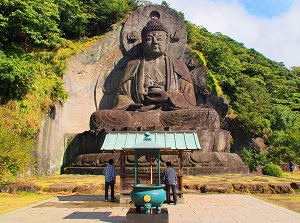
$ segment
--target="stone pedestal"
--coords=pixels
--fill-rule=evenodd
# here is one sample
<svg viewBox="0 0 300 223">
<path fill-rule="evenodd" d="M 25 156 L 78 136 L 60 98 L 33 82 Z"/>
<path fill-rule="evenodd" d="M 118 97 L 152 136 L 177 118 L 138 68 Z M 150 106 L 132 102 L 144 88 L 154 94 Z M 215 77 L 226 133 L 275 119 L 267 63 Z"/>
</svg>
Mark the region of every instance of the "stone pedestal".
<svg viewBox="0 0 300 223">
<path fill-rule="evenodd" d="M 167 208 L 162 208 L 162 210 L 160 214 L 155 213 L 155 207 L 151 214 L 146 214 L 144 210 L 142 208 L 141 211 L 139 213 L 135 211 L 135 208 L 130 208 L 127 213 L 126 216 L 126 223 L 152 223 L 156 222 L 163 223 L 169 223 L 169 216 Z"/>
</svg>

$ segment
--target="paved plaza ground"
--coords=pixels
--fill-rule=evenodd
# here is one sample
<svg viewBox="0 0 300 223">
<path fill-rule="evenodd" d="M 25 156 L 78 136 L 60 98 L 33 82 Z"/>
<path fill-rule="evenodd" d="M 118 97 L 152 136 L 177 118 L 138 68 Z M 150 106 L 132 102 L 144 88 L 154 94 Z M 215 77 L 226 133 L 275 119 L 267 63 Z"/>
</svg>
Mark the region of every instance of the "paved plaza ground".
<svg viewBox="0 0 300 223">
<path fill-rule="evenodd" d="M 184 201 L 176 205 L 170 204 L 164 204 L 163 207 L 168 209 L 170 223 L 192 223 L 196 222 L 213 223 L 268 223 L 300 223 L 300 214 L 260 200 L 247 195 L 229 194 L 184 194 Z M 98 223 L 103 222 L 122 223 L 126 223 L 126 213 L 133 204 L 127 204 L 104 202 L 104 197 L 95 195 L 76 195 L 72 196 L 61 196 L 37 203 L 31 205 L 2 215 L 0 215 L 0 223 L 65 223 L 69 222 L 82 223 Z"/>
</svg>

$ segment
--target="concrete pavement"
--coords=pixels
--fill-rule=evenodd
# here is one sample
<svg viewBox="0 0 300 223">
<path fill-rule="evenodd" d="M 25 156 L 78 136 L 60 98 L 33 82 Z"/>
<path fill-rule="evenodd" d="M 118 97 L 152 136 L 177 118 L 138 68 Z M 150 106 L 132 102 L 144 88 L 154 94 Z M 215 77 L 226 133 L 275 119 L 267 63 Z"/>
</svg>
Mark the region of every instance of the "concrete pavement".
<svg viewBox="0 0 300 223">
<path fill-rule="evenodd" d="M 176 205 L 169 205 L 165 204 L 162 206 L 168 208 L 169 214 L 169 223 L 190 223 L 194 222 L 215 223 L 256 223 L 280 223 L 284 222 L 289 223 L 300 223 L 300 214 L 280 207 L 260 200 L 247 195 L 229 194 L 184 194 L 184 202 Z M 122 223 L 126 222 L 126 213 L 133 204 L 125 204 L 104 202 L 104 196 L 90 195 L 76 195 L 72 196 L 61 196 L 37 203 L 2 215 L 0 215 L 0 223 L 65 223 L 69 222 L 84 223 L 106 223 L 110 222 L 115 223 Z"/>
</svg>

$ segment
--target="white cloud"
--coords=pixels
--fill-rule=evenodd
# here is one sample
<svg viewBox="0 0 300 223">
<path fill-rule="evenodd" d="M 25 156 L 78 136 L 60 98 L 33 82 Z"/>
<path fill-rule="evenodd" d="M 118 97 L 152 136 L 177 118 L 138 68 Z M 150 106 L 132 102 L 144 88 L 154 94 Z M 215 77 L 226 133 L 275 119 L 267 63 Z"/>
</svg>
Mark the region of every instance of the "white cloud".
<svg viewBox="0 0 300 223">
<path fill-rule="evenodd" d="M 239 42 L 244 43 L 247 48 L 253 48 L 272 60 L 285 63 L 285 65 L 289 68 L 293 66 L 300 66 L 300 9 L 300 1 L 294 0 L 290 10 L 272 18 L 262 17 L 264 16 L 257 17 L 249 14 L 241 4 L 238 4 L 238 0 L 167 0 L 171 7 L 183 12 L 187 20 L 193 23 L 204 27 L 212 33 L 219 32 L 232 38 Z M 161 4 L 162 1 L 158 0 L 152 0 L 153 3 Z M 277 0 L 281 2 L 285 0 Z"/>
</svg>

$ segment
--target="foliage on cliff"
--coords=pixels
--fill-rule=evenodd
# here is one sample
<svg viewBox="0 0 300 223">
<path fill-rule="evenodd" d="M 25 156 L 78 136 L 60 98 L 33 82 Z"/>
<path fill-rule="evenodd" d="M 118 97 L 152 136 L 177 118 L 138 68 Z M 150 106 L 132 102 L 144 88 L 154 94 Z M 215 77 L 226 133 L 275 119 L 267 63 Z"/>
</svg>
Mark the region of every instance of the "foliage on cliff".
<svg viewBox="0 0 300 223">
<path fill-rule="evenodd" d="M 300 132 L 300 68 L 294 66 L 290 70 L 285 67 L 283 63 L 272 61 L 253 49 L 247 49 L 243 45 L 220 33 L 210 33 L 206 29 L 187 22 L 188 36 L 188 43 L 192 49 L 201 52 L 205 59 L 207 68 L 211 71 L 218 81 L 219 86 L 229 102 L 239 126 L 245 133 L 255 137 L 259 136 L 264 138 L 268 145 L 267 152 L 265 153 L 267 160 L 277 163 L 286 162 L 291 159 L 295 160 L 299 163 L 300 152 L 299 148 L 300 140 L 299 136 Z M 211 85 L 217 82 L 210 82 Z"/>
<path fill-rule="evenodd" d="M 27 171 L 29 166 L 32 171 L 35 167 L 34 163 L 35 139 L 41 125 L 41 120 L 49 115 L 55 103 L 63 103 L 68 94 L 64 91 L 62 77 L 67 64 L 67 58 L 75 54 L 77 50 L 91 43 L 95 38 L 87 38 L 105 33 L 111 25 L 119 21 L 131 13 L 135 4 L 128 0 L 105 0 L 97 1 L 75 0 L 2 0 L 0 4 L 0 106 L 0 182 L 14 177 L 18 174 Z"/>
<path fill-rule="evenodd" d="M 75 0 L 1 0 L 0 5 L 0 110 L 0 173 L 4 176 L 15 176 L 25 168 L 35 148 L 35 137 L 41 125 L 42 118 L 50 114 L 53 106 L 57 103 L 63 103 L 67 95 L 63 88 L 62 76 L 67 65 L 67 59 L 79 49 L 94 41 L 95 36 L 105 33 L 112 24 L 125 18 L 136 8 L 139 1 L 121 0 L 103 0 L 99 1 Z M 202 27 L 186 22 L 188 33 L 188 43 L 201 64 L 205 65 L 209 68 L 208 79 L 210 88 L 227 97 L 237 120 L 240 126 L 247 134 L 264 137 L 269 145 L 266 156 L 274 162 L 278 163 L 293 158 L 300 157 L 298 146 L 300 145 L 300 119 L 299 115 L 300 105 L 300 94 L 299 90 L 300 74 L 300 67 L 294 67 L 290 70 L 286 68 L 284 64 L 272 61 L 253 49 L 247 49 L 243 45 L 226 36 L 219 33 L 212 34 Z M 165 7 L 169 5 L 164 1 Z M 183 13 L 178 14 L 183 17 Z"/>
</svg>

